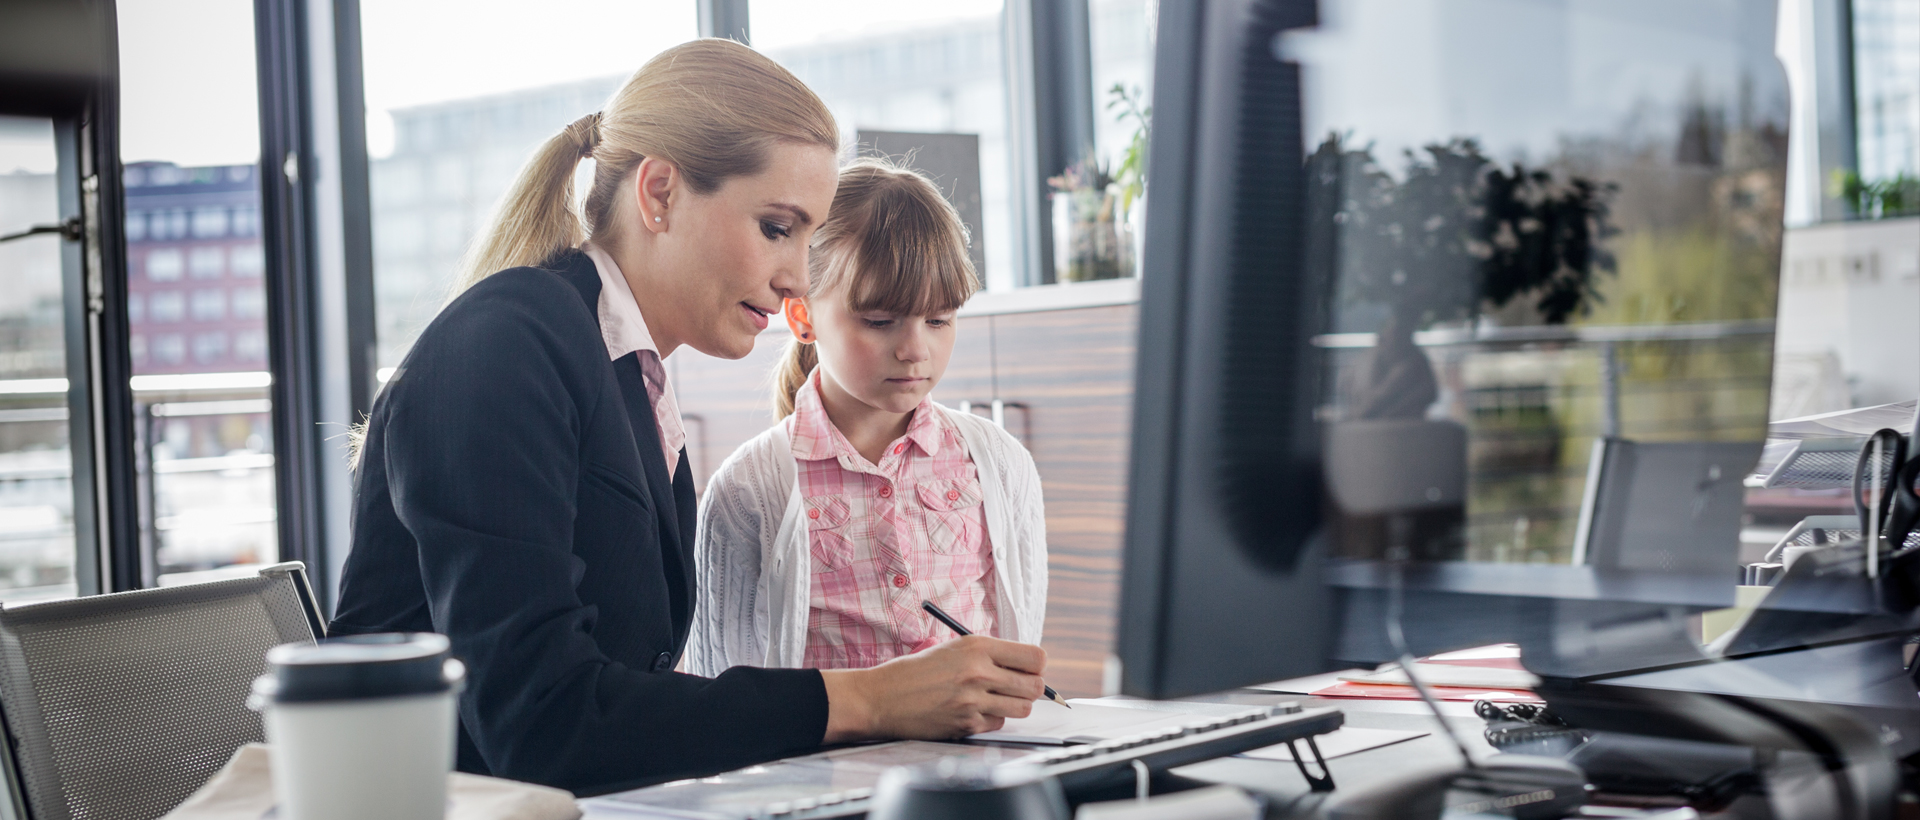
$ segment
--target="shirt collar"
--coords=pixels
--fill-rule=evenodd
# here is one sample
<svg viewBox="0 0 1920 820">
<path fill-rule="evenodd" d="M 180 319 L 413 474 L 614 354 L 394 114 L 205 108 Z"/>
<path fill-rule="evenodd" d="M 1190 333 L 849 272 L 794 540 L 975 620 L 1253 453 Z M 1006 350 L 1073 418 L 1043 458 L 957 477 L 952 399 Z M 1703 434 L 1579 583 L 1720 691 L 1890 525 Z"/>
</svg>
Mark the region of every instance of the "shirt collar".
<svg viewBox="0 0 1920 820">
<path fill-rule="evenodd" d="M 791 440 L 794 458 L 805 461 L 851 457 L 860 458 L 858 452 L 828 418 L 818 390 L 820 374 L 817 368 L 796 392 Z M 927 456 L 937 456 L 944 443 L 947 422 L 929 395 L 914 410 L 905 437 Z"/>
<path fill-rule="evenodd" d="M 590 242 L 581 248 L 594 263 L 601 283 L 597 310 L 601 332 L 610 360 L 617 360 L 630 353 L 643 350 L 660 355 L 627 281 L 615 262 L 604 250 Z"/>
</svg>

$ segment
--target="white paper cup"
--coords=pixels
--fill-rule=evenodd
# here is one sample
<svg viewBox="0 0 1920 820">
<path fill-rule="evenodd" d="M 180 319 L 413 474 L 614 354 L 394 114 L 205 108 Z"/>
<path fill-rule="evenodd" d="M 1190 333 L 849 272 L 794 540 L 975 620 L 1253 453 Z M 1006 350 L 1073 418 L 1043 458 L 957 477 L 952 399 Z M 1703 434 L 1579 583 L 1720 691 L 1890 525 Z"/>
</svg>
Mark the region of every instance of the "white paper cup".
<svg viewBox="0 0 1920 820">
<path fill-rule="evenodd" d="M 256 680 L 251 705 L 262 713 L 272 756 L 274 786 L 281 820 L 360 820 L 378 817 L 393 820 L 443 820 L 447 813 L 447 783 L 454 761 L 457 697 L 465 676 L 460 662 L 449 657 L 448 639 L 434 633 L 360 636 L 276 647 L 268 653 L 270 671 Z"/>
</svg>

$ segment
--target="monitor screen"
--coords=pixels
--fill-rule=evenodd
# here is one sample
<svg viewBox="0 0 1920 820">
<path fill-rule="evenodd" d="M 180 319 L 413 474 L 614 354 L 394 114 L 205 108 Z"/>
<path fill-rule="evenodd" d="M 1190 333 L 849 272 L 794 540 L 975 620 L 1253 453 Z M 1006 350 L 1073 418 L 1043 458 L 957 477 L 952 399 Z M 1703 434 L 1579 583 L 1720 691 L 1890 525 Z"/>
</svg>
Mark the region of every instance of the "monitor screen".
<svg viewBox="0 0 1920 820">
<path fill-rule="evenodd" d="M 1407 644 L 1415 653 L 1518 640 L 1536 671 L 1575 674 L 1639 667 L 1698 650 L 1680 638 L 1690 614 L 1733 603 L 1743 487 L 1766 434 L 1788 153 L 1788 88 L 1775 52 L 1775 4 L 1727 0 L 1676 6 L 1649 0 L 1541 4 L 1482 0 L 1214 0 L 1160 6 L 1119 660 L 1124 692 L 1162 697 L 1215 690 L 1394 657 L 1383 621 L 1399 584 Z"/>
</svg>

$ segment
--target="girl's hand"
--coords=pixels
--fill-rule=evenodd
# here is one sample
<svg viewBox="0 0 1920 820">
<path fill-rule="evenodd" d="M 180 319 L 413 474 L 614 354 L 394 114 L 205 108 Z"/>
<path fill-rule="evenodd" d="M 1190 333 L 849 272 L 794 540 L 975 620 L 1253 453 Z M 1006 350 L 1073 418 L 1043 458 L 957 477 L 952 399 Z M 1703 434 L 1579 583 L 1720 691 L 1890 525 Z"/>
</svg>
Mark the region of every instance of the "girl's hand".
<svg viewBox="0 0 1920 820">
<path fill-rule="evenodd" d="M 1027 717 L 1034 701 L 1043 696 L 1046 655 L 1039 647 L 981 636 L 968 636 L 865 670 L 823 670 L 830 710 L 824 744 L 879 738 L 920 739 L 950 739 L 1000 728 L 1007 717 Z"/>
</svg>

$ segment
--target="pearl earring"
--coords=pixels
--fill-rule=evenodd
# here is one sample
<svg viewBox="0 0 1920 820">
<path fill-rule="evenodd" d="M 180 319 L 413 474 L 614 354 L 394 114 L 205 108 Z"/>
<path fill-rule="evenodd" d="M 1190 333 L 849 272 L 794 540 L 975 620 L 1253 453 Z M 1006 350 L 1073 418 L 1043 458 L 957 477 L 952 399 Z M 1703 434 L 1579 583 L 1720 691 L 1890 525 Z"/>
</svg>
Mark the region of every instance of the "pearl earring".
<svg viewBox="0 0 1920 820">
<path fill-rule="evenodd" d="M 656 223 L 662 222 L 662 217 L 656 215 L 652 220 Z"/>
</svg>

